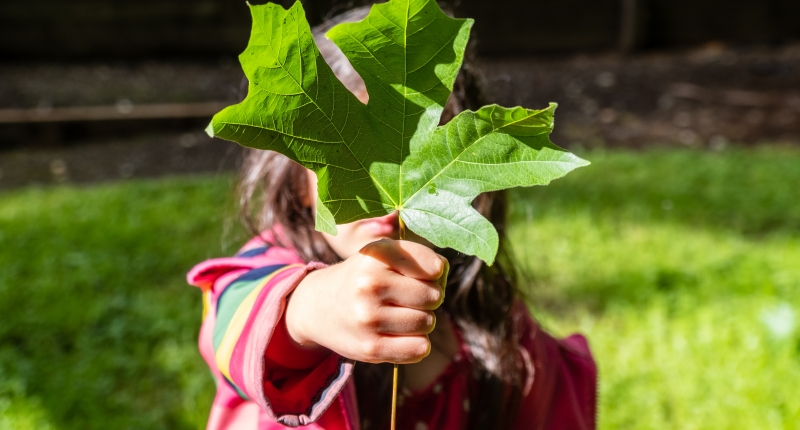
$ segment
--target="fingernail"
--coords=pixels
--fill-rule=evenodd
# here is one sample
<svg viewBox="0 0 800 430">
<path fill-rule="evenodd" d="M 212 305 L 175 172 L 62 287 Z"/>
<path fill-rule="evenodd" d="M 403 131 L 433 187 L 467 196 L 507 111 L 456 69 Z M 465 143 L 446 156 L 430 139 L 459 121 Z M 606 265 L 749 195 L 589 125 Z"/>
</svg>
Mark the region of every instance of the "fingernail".
<svg viewBox="0 0 800 430">
<path fill-rule="evenodd" d="M 443 260 L 444 264 L 444 268 L 442 274 L 439 279 L 438 281 L 440 286 L 444 289 L 446 289 L 447 282 L 447 278 L 449 274 L 450 265 L 448 260 L 444 257 L 440 255 L 438 256 Z"/>
</svg>

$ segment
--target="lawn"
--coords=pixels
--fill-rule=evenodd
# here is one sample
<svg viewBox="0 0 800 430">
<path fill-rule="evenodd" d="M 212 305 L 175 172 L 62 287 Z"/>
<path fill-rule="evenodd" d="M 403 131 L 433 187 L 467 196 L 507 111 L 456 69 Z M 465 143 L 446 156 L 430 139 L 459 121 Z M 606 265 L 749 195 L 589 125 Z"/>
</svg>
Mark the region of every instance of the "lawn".
<svg viewBox="0 0 800 430">
<path fill-rule="evenodd" d="M 576 330 L 588 335 L 601 369 L 601 428 L 611 429 L 796 429 L 800 420 L 800 333 L 797 329 L 800 290 L 800 152 L 777 148 L 709 154 L 684 151 L 634 153 L 616 152 L 587 154 L 594 164 L 544 188 L 515 191 L 515 224 L 511 233 L 535 310 L 548 327 L 561 335 Z"/>
<path fill-rule="evenodd" d="M 601 429 L 687 429 L 794 428 L 800 420 L 800 315 L 800 150 L 774 147 L 711 153 L 683 150 L 637 152 L 593 151 L 581 154 L 594 163 L 548 186 L 514 191 L 511 235 L 529 300 L 537 317 L 551 330 L 562 335 L 578 329 L 588 336 L 601 369 Z M 229 177 L 186 177 L 81 187 L 34 188 L 0 193 L 0 429 L 203 429 L 213 392 L 213 383 L 194 346 L 201 310 L 199 292 L 184 284 L 184 273 L 201 259 L 233 253 L 245 236 L 230 219 Z"/>
</svg>

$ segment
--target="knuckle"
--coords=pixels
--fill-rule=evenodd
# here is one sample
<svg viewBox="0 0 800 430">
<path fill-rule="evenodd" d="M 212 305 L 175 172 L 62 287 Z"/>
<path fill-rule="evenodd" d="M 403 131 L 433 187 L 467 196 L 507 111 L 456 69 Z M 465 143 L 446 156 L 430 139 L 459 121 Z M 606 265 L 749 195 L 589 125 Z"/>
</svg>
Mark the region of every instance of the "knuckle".
<svg viewBox="0 0 800 430">
<path fill-rule="evenodd" d="M 371 257 L 382 255 L 394 246 L 394 241 L 387 239 L 382 239 L 369 243 L 362 248 L 360 254 L 362 254 Z"/>
<path fill-rule="evenodd" d="M 349 269 L 362 273 L 369 271 L 375 261 L 374 257 L 370 254 L 366 253 L 363 249 L 360 253 L 353 256 L 347 261 L 352 263 L 353 267 Z"/>
<path fill-rule="evenodd" d="M 425 312 L 418 318 L 418 329 L 426 334 L 430 334 L 435 327 L 436 321 L 436 315 L 432 312 Z"/>
<path fill-rule="evenodd" d="M 370 255 L 377 250 L 380 245 L 380 241 L 374 241 L 376 242 L 371 242 L 363 246 L 361 250 L 360 254 L 366 255 Z"/>
<path fill-rule="evenodd" d="M 437 279 L 442 275 L 445 269 L 445 263 L 443 257 L 436 253 L 432 251 L 433 255 L 433 264 L 432 268 Z"/>
<path fill-rule="evenodd" d="M 426 315 L 426 327 L 430 329 L 432 331 L 434 328 L 436 324 L 436 316 L 434 312 L 427 312 Z"/>
<path fill-rule="evenodd" d="M 433 288 L 431 288 L 430 297 L 430 302 L 436 305 L 436 307 L 440 306 L 442 304 L 444 297 L 444 290 L 437 285 Z"/>
<path fill-rule="evenodd" d="M 373 296 L 376 292 L 376 281 L 373 276 L 367 274 L 363 274 L 356 277 L 353 284 L 356 291 L 359 296 L 364 297 L 368 297 Z"/>
<path fill-rule="evenodd" d="M 363 305 L 356 305 L 353 310 L 353 319 L 356 324 L 361 327 L 374 328 L 379 322 L 375 314 L 369 306 Z"/>
<path fill-rule="evenodd" d="M 378 339 L 375 339 L 364 342 L 362 346 L 362 354 L 365 358 L 365 361 L 380 361 L 380 357 L 383 349 L 381 344 Z"/>
</svg>

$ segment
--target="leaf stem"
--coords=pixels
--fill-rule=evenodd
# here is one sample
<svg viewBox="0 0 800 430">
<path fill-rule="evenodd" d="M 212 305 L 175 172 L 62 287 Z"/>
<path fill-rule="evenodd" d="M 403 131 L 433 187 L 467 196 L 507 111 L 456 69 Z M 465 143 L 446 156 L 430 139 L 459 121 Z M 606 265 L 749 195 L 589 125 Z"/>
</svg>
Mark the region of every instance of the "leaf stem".
<svg viewBox="0 0 800 430">
<path fill-rule="evenodd" d="M 397 401 L 398 383 L 399 365 L 396 363 L 394 363 L 393 370 L 393 389 L 392 400 L 391 423 L 391 430 L 395 430 L 396 424 L 396 415 Z"/>
<path fill-rule="evenodd" d="M 392 398 L 391 421 L 391 430 L 395 430 L 396 426 L 396 417 L 397 399 L 398 385 L 399 365 L 396 363 L 394 363 L 393 370 L 393 387 Z M 405 237 L 405 224 L 400 216 L 398 217 L 399 225 L 399 239 L 404 241 Z"/>
<path fill-rule="evenodd" d="M 401 240 L 405 240 L 405 231 L 406 229 L 405 224 L 401 217 L 400 216 L 398 217 L 399 223 L 399 239 Z"/>
</svg>

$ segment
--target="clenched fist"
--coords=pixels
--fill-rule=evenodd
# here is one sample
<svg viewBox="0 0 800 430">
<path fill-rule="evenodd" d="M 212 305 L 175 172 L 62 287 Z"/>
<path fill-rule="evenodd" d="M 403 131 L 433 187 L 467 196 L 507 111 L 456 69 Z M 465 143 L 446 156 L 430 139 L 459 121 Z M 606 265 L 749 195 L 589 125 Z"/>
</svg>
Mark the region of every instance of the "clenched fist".
<svg viewBox="0 0 800 430">
<path fill-rule="evenodd" d="M 365 246 L 356 254 L 339 264 L 309 273 L 297 287 L 290 300 L 285 315 L 286 326 L 289 336 L 296 342 L 306 347 L 321 346 L 350 359 L 370 363 L 389 362 L 402 364 L 418 362 L 430 353 L 430 342 L 427 335 L 435 328 L 434 310 L 442 304 L 449 265 L 446 259 L 425 246 L 413 242 L 382 239 Z"/>
</svg>

